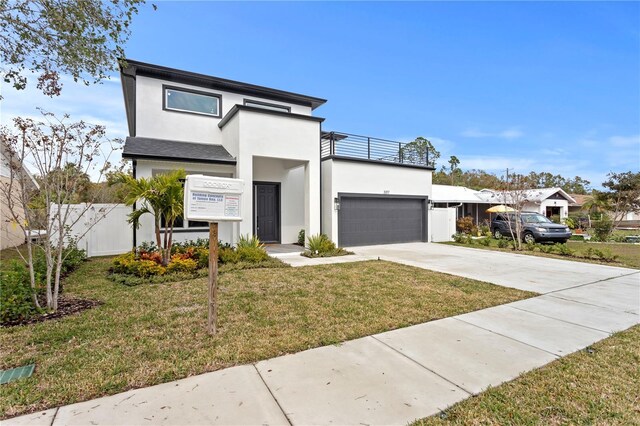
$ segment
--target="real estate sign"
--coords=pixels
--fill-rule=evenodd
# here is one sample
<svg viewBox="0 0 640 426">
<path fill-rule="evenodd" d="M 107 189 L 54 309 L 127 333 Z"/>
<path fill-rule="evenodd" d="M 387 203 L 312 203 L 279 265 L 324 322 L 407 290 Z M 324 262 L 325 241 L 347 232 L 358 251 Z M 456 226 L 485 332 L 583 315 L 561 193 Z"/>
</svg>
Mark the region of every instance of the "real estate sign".
<svg viewBox="0 0 640 426">
<path fill-rule="evenodd" d="M 210 334 L 216 334 L 217 310 L 218 245 L 218 221 L 241 221 L 241 199 L 244 187 L 244 181 L 239 179 L 224 178 L 201 175 L 187 175 L 184 188 L 184 217 L 188 220 L 209 222 L 209 262 L 208 317 L 207 329 Z"/>
<path fill-rule="evenodd" d="M 241 199 L 244 188 L 244 181 L 240 179 L 225 178 L 200 175 L 187 175 L 184 190 L 184 217 L 188 220 L 213 222 L 228 221 L 241 221 Z"/>
</svg>

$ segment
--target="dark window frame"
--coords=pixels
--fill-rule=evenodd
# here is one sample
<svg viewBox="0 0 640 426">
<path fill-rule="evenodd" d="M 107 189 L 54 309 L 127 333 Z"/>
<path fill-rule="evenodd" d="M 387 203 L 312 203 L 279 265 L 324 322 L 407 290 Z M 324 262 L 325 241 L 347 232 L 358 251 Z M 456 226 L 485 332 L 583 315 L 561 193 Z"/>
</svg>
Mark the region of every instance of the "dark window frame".
<svg viewBox="0 0 640 426">
<path fill-rule="evenodd" d="M 284 112 L 286 109 L 286 112 L 291 113 L 291 107 L 286 105 L 275 104 L 262 101 L 259 101 L 251 99 L 244 98 L 243 101 L 243 105 L 246 106 L 252 106 L 256 108 L 261 108 L 259 107 L 262 106 L 272 107 L 277 109 L 279 111 Z M 268 108 L 264 108 L 265 110 L 269 110 Z M 247 104 L 249 103 L 254 105 L 250 105 Z M 260 106 L 253 106 L 256 105 L 260 105 Z"/>
<path fill-rule="evenodd" d="M 176 86 L 162 84 L 162 105 L 163 111 L 165 111 L 195 115 L 214 118 L 222 118 L 222 95 L 215 93 L 202 91 Z M 171 108 L 167 106 L 167 90 L 171 90 L 180 91 L 188 93 L 212 97 L 217 98 L 218 102 L 218 112 L 216 115 L 198 112 L 179 109 Z"/>
</svg>

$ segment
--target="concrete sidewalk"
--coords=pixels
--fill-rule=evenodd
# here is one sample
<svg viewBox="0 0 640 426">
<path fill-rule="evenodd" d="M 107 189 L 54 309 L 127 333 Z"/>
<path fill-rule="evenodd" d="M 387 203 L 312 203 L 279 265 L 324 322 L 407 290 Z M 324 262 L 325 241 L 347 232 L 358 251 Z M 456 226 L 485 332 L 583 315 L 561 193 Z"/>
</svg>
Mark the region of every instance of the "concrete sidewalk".
<svg viewBox="0 0 640 426">
<path fill-rule="evenodd" d="M 67 406 L 5 421 L 2 425 L 134 424 L 402 424 L 434 414 L 461 400 L 591 344 L 640 322 L 640 271 L 561 261 L 546 262 L 554 259 L 536 258 L 537 262 L 520 264 L 521 275 L 529 278 L 513 285 L 532 287 L 539 281 L 528 268 L 536 268 L 538 273 L 550 277 L 556 269 L 565 277 L 573 270 L 572 278 L 567 282 L 541 283 L 546 295 L 350 341 L 339 345 L 323 347 L 243 366 L 236 367 Z M 476 260 L 473 253 L 458 252 L 458 263 L 469 262 L 479 267 L 476 279 L 493 278 L 503 281 L 493 268 L 500 268 L 504 257 L 493 257 L 492 264 L 482 266 L 484 251 L 473 250 L 481 255 Z M 431 269 L 430 260 L 403 258 L 401 263 L 414 262 Z M 387 261 L 394 248 L 388 246 L 377 253 Z M 372 251 L 358 249 L 356 253 L 365 258 L 377 255 Z M 523 279 L 507 270 L 507 275 L 518 280 Z M 440 261 L 456 251 L 447 250 Z M 399 246 L 393 256 L 407 249 Z M 451 270 L 456 268 L 455 263 L 447 261 Z"/>
</svg>

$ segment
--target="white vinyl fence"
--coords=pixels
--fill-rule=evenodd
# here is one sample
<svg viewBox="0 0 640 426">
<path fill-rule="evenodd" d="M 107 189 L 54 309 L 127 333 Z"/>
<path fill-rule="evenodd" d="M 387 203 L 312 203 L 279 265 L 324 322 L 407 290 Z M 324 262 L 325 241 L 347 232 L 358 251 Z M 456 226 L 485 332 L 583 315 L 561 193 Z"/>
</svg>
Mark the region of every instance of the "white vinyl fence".
<svg viewBox="0 0 640 426">
<path fill-rule="evenodd" d="M 61 207 L 70 209 L 67 224 L 70 228 L 69 237 L 77 240 L 78 248 L 86 250 L 88 257 L 102 256 L 120 254 L 131 250 L 133 243 L 133 233 L 131 225 L 127 221 L 127 215 L 132 212 L 132 207 L 119 204 L 95 204 L 87 208 L 87 204 L 74 204 Z M 51 242 L 55 245 L 57 234 L 55 226 L 51 236 Z M 60 206 L 52 206 L 52 220 L 57 210 Z M 86 229 L 92 225 L 91 229 Z"/>
<path fill-rule="evenodd" d="M 433 208 L 431 211 L 431 242 L 440 242 L 451 241 L 453 240 L 452 235 L 456 233 L 457 210 L 454 206 L 449 208 Z"/>
</svg>

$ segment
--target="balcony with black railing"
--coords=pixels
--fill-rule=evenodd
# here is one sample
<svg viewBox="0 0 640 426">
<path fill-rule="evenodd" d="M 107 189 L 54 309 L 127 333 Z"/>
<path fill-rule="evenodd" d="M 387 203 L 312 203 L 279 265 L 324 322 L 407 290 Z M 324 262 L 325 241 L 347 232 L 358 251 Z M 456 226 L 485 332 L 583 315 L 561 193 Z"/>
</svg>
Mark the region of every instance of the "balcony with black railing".
<svg viewBox="0 0 640 426">
<path fill-rule="evenodd" d="M 432 168 L 433 164 L 429 160 L 428 151 L 425 146 L 415 142 L 400 142 L 370 137 L 338 132 L 323 132 L 321 139 L 321 158 L 337 158 L 363 160 L 377 162 L 428 168 Z"/>
</svg>

